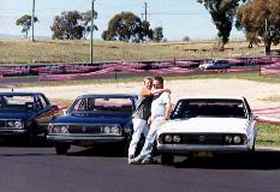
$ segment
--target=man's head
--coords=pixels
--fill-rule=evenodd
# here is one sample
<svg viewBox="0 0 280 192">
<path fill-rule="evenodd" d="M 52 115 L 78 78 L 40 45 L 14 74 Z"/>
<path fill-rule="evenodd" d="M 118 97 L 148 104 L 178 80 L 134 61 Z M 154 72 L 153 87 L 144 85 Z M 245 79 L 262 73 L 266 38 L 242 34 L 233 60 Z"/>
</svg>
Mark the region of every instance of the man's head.
<svg viewBox="0 0 280 192">
<path fill-rule="evenodd" d="M 164 87 L 164 79 L 160 76 L 155 76 L 153 80 L 153 87 L 156 89 L 163 89 Z"/>
<path fill-rule="evenodd" d="M 153 78 L 151 77 L 145 77 L 144 80 L 144 86 L 148 89 L 152 89 L 153 82 Z"/>
</svg>

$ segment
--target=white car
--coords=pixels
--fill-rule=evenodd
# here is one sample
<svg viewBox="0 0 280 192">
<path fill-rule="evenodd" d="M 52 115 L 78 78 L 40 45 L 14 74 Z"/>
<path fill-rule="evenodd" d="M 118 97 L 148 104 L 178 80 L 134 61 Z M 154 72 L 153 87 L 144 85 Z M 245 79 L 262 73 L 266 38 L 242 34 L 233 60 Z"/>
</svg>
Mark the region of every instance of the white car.
<svg viewBox="0 0 280 192">
<path fill-rule="evenodd" d="M 246 99 L 242 97 L 243 98 L 194 98 L 182 99 L 178 101 L 171 116 L 171 119 L 161 126 L 158 133 L 157 142 L 157 148 L 161 155 L 163 164 L 168 164 L 173 162 L 174 155 L 185 155 L 194 152 L 209 152 L 213 153 L 218 152 L 234 152 L 255 151 L 256 133 L 256 120 Z"/>
<path fill-rule="evenodd" d="M 199 67 L 200 70 L 222 70 L 230 68 L 231 66 L 227 60 L 214 60 L 210 61 L 208 63 L 200 64 Z"/>
</svg>

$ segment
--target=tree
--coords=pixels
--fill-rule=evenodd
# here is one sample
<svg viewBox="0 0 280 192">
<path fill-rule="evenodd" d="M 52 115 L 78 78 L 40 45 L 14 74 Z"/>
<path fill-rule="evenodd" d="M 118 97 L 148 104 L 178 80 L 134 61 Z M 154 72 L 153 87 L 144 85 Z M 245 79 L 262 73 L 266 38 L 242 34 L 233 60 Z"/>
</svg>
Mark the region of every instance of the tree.
<svg viewBox="0 0 280 192">
<path fill-rule="evenodd" d="M 182 41 L 189 42 L 191 40 L 189 36 L 184 36 L 186 37 L 183 37 Z"/>
<path fill-rule="evenodd" d="M 81 13 L 83 23 L 81 24 L 85 27 L 84 34 L 85 35 L 83 35 L 85 39 L 87 37 L 91 30 L 91 11 L 86 11 L 88 12 Z M 94 12 L 94 19 L 97 19 L 97 12 Z M 96 32 L 98 29 L 98 28 L 95 24 L 93 27 Z"/>
<path fill-rule="evenodd" d="M 67 12 L 62 12 L 61 16 L 56 16 L 54 19 L 53 26 L 52 24 L 51 29 L 53 32 L 52 38 L 54 39 L 58 39 L 65 40 L 63 39 L 70 40 L 86 38 L 87 34 L 90 32 L 91 28 L 90 24 L 91 18 L 91 11 L 85 12 L 86 13 L 81 13 L 77 11 L 69 11 Z M 95 24 L 94 26 L 94 30 L 98 30 L 97 26 Z M 97 17 L 97 13 L 95 11 L 94 15 L 95 19 Z"/>
<path fill-rule="evenodd" d="M 247 0 L 197 0 L 197 1 L 205 6 L 205 7 L 209 12 L 216 27 L 218 31 L 219 45 L 219 49 L 222 50 L 224 49 L 224 45 L 229 41 L 229 39 L 233 24 L 236 13 L 237 10 L 241 2 L 245 2 Z"/>
<path fill-rule="evenodd" d="M 249 1 L 245 4 L 240 7 L 237 14 L 237 29 L 242 30 L 245 32 L 247 38 L 251 44 L 260 42 L 261 39 L 265 45 L 265 52 L 268 56 L 271 52 L 271 45 L 273 44 L 277 45 L 280 41 L 280 0 L 252 0 L 254 1 Z"/>
<path fill-rule="evenodd" d="M 16 20 L 16 25 L 18 26 L 22 26 L 22 28 L 21 32 L 24 33 L 25 33 L 25 38 L 27 39 L 28 37 L 28 33 L 31 27 L 32 23 L 32 16 L 25 14 L 27 15 L 25 15 L 21 17 Z M 38 22 L 39 21 L 37 17 L 34 17 L 34 23 Z"/>
<path fill-rule="evenodd" d="M 102 36 L 103 39 L 106 40 L 114 41 L 116 40 L 130 42 L 134 42 L 138 43 L 142 41 L 144 41 L 148 39 L 152 39 L 154 37 L 152 36 L 153 32 L 151 28 L 150 30 L 150 23 L 145 21 L 143 23 L 140 18 L 133 13 L 131 12 L 122 12 L 119 14 L 117 14 L 109 21 L 107 30 L 103 31 Z"/>
<path fill-rule="evenodd" d="M 161 27 L 156 27 L 153 31 L 153 41 L 160 42 L 162 41 L 164 37 L 163 32 L 163 28 Z"/>
</svg>

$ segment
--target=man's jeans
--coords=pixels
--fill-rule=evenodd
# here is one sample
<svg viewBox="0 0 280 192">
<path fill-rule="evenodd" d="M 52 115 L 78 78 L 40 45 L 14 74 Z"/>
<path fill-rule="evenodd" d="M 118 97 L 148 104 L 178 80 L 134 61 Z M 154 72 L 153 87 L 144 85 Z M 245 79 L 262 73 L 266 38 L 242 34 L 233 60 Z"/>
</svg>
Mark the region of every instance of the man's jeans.
<svg viewBox="0 0 280 192">
<path fill-rule="evenodd" d="M 129 159 L 132 155 L 135 155 L 135 150 L 136 152 L 137 145 L 141 138 L 141 136 L 142 132 L 146 138 L 148 132 L 148 128 L 147 121 L 142 119 L 136 118 L 135 118 L 131 121 L 133 121 L 133 128 L 134 130 L 128 151 L 128 155 Z"/>
<path fill-rule="evenodd" d="M 142 150 L 141 151 L 141 152 L 138 157 L 137 155 L 137 160 L 141 161 L 142 160 L 147 160 L 151 158 L 152 157 L 152 153 L 155 141 L 157 136 L 158 130 L 160 127 L 165 121 L 164 117 L 158 117 L 154 119 L 153 119 L 147 136 L 145 142 L 145 143 Z"/>
</svg>

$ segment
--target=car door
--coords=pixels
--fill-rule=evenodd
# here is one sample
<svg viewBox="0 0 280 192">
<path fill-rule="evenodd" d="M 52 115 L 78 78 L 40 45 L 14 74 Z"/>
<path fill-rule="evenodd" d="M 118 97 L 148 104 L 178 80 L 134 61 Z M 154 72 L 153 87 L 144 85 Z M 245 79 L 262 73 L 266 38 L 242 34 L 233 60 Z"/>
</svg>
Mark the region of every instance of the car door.
<svg viewBox="0 0 280 192">
<path fill-rule="evenodd" d="M 250 136 L 251 139 L 255 140 L 256 138 L 257 133 L 256 124 L 256 118 L 252 112 L 252 111 L 246 98 L 244 96 L 243 99 L 246 110 L 246 113 L 248 117 L 247 117 L 249 121 L 249 126 L 247 128 L 247 132 Z"/>
<path fill-rule="evenodd" d="M 38 127 L 36 131 L 38 133 L 43 133 L 47 131 L 47 128 L 50 121 L 54 117 L 62 113 L 60 111 L 57 105 L 51 105 L 47 98 L 42 95 L 38 95 L 37 97 L 36 95 L 34 102 L 36 106 L 37 104 L 37 114 L 35 119 L 36 121 L 37 127 Z"/>
</svg>

